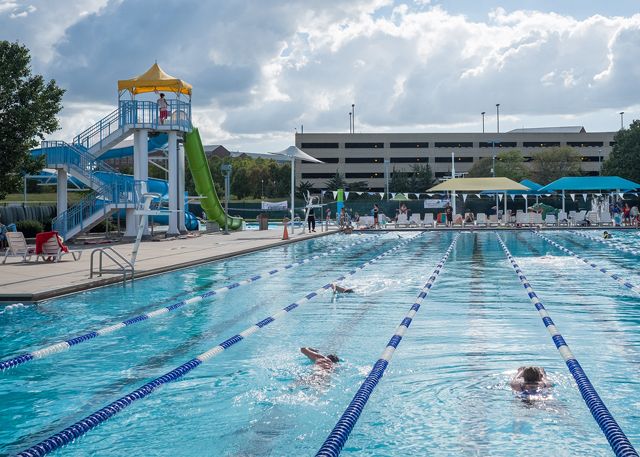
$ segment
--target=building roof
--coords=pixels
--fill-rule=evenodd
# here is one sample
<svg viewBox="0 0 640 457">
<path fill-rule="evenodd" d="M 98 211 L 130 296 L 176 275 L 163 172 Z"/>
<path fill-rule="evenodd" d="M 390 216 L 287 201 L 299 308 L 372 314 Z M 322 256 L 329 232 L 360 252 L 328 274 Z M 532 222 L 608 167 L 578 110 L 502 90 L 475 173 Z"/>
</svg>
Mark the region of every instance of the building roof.
<svg viewBox="0 0 640 457">
<path fill-rule="evenodd" d="M 528 191 L 529 188 L 512 180 L 505 177 L 497 177 L 493 178 L 453 178 L 439 184 L 431 188 L 426 192 L 449 191 L 507 191 L 511 190 Z"/>
<path fill-rule="evenodd" d="M 506 133 L 586 133 L 585 127 L 581 126 L 562 126 L 558 127 L 549 127 L 527 128 L 512 129 Z"/>
<path fill-rule="evenodd" d="M 539 189 L 539 192 L 556 190 L 593 191 L 601 191 L 605 190 L 612 191 L 625 191 L 640 188 L 640 184 L 634 182 L 617 176 L 585 176 L 581 177 L 563 177 Z"/>
</svg>

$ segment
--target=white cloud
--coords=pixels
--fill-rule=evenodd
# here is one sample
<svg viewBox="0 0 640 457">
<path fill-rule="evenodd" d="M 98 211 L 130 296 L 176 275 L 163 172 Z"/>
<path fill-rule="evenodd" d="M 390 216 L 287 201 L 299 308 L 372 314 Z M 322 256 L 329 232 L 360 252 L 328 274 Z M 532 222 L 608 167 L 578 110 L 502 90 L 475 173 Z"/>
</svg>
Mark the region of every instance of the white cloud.
<svg viewBox="0 0 640 457">
<path fill-rule="evenodd" d="M 169 72 L 194 84 L 194 119 L 206 139 L 235 146 L 282 141 L 290 144 L 294 126 L 305 125 L 305 131 L 346 131 L 351 103 L 356 102 L 357 131 L 477 130 L 481 111 L 490 112 L 495 103 L 501 103 L 501 124 L 504 128 L 563 123 L 568 115 L 591 130 L 617 129 L 606 113 L 631 112 L 638 104 L 636 86 L 640 76 L 640 14 L 626 17 L 597 14 L 581 19 L 550 12 L 498 8 L 488 12 L 483 22 L 447 12 L 446 6 L 431 6 L 427 0 L 409 2 L 376 0 L 305 2 L 269 1 L 230 2 L 221 0 L 209 2 L 166 0 L 161 9 L 149 8 L 148 1 L 71 0 L 67 2 L 31 1 L 36 9 L 16 22 L 7 17 L 25 11 L 17 2 L 0 1 L 0 37 L 23 40 L 31 47 L 38 69 L 67 87 L 62 138 L 74 136 L 78 125 L 88 126 L 103 111 L 90 105 L 115 105 L 115 80 L 142 73 L 156 59 Z M 10 23 L 21 22 L 23 30 Z M 77 109 L 84 102 L 89 108 Z"/>
</svg>

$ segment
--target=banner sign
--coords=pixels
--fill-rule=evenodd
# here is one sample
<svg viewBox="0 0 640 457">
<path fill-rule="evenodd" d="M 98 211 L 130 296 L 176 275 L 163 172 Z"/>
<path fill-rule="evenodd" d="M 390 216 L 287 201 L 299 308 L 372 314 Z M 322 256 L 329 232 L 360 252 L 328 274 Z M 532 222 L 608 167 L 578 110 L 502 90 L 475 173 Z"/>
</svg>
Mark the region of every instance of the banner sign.
<svg viewBox="0 0 640 457">
<path fill-rule="evenodd" d="M 424 208 L 444 208 L 449 202 L 449 200 L 445 199 L 425 199 L 424 202 Z"/>
<path fill-rule="evenodd" d="M 261 204 L 261 209 L 264 210 L 287 210 L 288 208 L 288 203 L 287 201 L 275 202 L 270 202 L 262 201 Z"/>
</svg>

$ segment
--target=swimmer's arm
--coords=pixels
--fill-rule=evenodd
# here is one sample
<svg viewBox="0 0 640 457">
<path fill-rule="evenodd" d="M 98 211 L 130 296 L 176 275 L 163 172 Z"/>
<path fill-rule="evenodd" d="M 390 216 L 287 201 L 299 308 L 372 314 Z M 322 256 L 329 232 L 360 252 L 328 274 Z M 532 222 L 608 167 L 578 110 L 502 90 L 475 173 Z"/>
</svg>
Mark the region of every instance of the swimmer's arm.
<svg viewBox="0 0 640 457">
<path fill-rule="evenodd" d="M 319 351 L 313 348 L 307 347 L 303 347 L 299 350 L 306 356 L 311 360 L 315 362 L 320 359 L 324 359 L 326 357 L 325 356 L 319 353 Z"/>
</svg>

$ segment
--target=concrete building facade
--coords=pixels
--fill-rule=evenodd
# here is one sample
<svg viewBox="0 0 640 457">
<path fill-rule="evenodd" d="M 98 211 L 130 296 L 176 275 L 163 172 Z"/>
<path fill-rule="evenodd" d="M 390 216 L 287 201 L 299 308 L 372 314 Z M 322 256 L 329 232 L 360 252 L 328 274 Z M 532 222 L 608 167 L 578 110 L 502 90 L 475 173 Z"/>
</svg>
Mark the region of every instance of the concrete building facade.
<svg viewBox="0 0 640 457">
<path fill-rule="evenodd" d="M 295 135 L 296 146 L 317 159 L 322 160 L 324 164 L 303 163 L 296 169 L 296 182 L 309 181 L 316 190 L 326 189 L 325 182 L 339 172 L 348 182 L 365 181 L 369 182 L 369 191 L 385 191 L 385 173 L 391 178 L 393 171 L 409 171 L 414 164 L 428 164 L 436 178 L 451 176 L 452 152 L 455 158 L 455 172 L 465 174 L 481 158 L 495 156 L 502 151 L 518 149 L 528 162 L 538 152 L 547 148 L 566 146 L 574 148 L 582 157 L 582 169 L 585 175 L 598 175 L 602 165 L 611 152 L 616 132 L 586 132 L 582 126 L 549 128 L 518 129 L 503 133 L 301 133 Z"/>
</svg>

